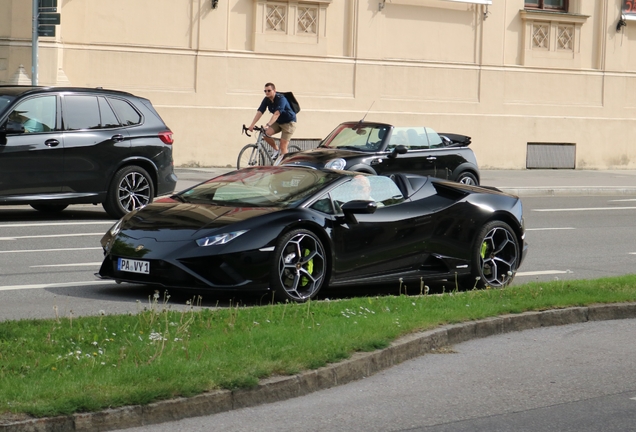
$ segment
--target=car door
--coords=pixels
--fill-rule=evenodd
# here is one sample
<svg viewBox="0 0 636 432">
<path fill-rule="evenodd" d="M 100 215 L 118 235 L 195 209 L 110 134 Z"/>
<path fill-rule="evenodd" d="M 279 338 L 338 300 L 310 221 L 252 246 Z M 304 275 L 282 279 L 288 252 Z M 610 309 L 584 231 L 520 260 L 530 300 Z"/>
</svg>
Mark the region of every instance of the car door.
<svg viewBox="0 0 636 432">
<path fill-rule="evenodd" d="M 119 163 L 130 155 L 130 141 L 128 131 L 120 123 L 112 108 L 104 96 L 97 94 L 65 94 L 62 99 L 65 151 L 65 162 L 64 166 L 65 182 L 65 188 L 67 192 L 82 194 L 93 194 L 97 192 L 106 192 L 110 179 Z"/>
<path fill-rule="evenodd" d="M 432 129 L 423 127 L 395 127 L 392 132 L 387 149 L 387 156 L 383 156 L 381 162 L 371 163 L 377 174 L 388 175 L 395 173 L 411 173 L 421 175 L 428 175 L 447 179 L 448 173 L 442 169 L 440 170 L 438 150 L 431 148 L 433 140 L 430 132 L 437 135 Z M 393 158 L 387 157 L 397 145 L 402 145 L 406 147 L 408 151 L 404 154 L 400 154 Z M 441 145 L 441 138 L 437 137 Z"/>
<path fill-rule="evenodd" d="M 63 184 L 64 142 L 62 134 L 59 128 L 59 104 L 58 97 L 54 94 L 29 97 L 17 103 L 3 120 L 0 129 L 10 128 L 15 132 L 0 133 L 0 196 L 10 196 L 44 194 L 51 194 L 60 192 Z M 23 129 L 23 132 L 16 132 Z"/>
<path fill-rule="evenodd" d="M 414 211 L 412 203 L 405 202 L 398 188 L 388 177 L 375 176 L 363 177 L 370 180 L 371 186 L 370 194 L 356 182 L 357 175 L 352 181 L 339 186 L 330 193 L 336 213 L 333 229 L 334 257 L 333 273 L 334 280 L 346 280 L 371 277 L 391 278 L 393 274 L 417 270 L 421 264 L 425 241 L 430 237 L 431 223 L 430 217 L 422 217 Z M 374 214 L 355 214 L 355 222 L 346 220 L 339 209 L 342 203 L 358 199 L 375 201 L 378 207 Z"/>
</svg>

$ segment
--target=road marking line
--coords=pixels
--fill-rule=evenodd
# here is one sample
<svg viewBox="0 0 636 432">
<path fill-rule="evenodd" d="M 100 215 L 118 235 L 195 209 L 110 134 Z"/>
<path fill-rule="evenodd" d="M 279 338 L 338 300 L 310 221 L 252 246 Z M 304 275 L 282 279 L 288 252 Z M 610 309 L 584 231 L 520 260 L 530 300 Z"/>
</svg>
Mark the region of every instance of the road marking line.
<svg viewBox="0 0 636 432">
<path fill-rule="evenodd" d="M 38 252 L 48 252 L 71 251 L 94 250 L 102 250 L 102 248 L 100 247 L 88 247 L 84 248 L 64 248 L 50 249 L 28 250 L 16 250 L 0 251 L 0 254 L 9 253 L 15 253 Z"/>
<path fill-rule="evenodd" d="M 21 239 L 30 239 L 34 238 L 38 239 L 43 238 L 53 238 L 68 237 L 91 236 L 96 236 L 98 235 L 103 237 L 104 233 L 78 233 L 76 234 L 68 234 L 48 235 L 26 236 L 4 237 L 0 237 L 0 241 L 11 241 Z"/>
<path fill-rule="evenodd" d="M 636 397 L 634 397 L 629 399 L 634 400 L 636 401 Z"/>
<path fill-rule="evenodd" d="M 114 225 L 114 222 L 110 221 L 102 221 L 98 222 L 92 221 L 85 222 L 79 222 L 49 223 L 51 222 L 43 223 L 34 223 L 30 224 L 26 223 L 16 224 L 0 224 L 0 228 L 33 227 L 44 227 L 55 226 L 88 225 L 102 225 L 106 224 L 110 225 Z"/>
<path fill-rule="evenodd" d="M 557 274 L 561 274 L 572 273 L 571 271 L 565 270 L 567 271 L 551 270 L 545 270 L 543 271 L 519 272 L 516 273 L 515 276 L 527 276 L 544 275 Z"/>
<path fill-rule="evenodd" d="M 610 210 L 632 210 L 636 209 L 636 207 L 599 207 L 597 208 L 573 208 L 551 209 L 532 209 L 532 211 L 541 212 L 554 212 L 575 211 L 587 211 Z"/>
<path fill-rule="evenodd" d="M 27 289 L 42 289 L 53 288 L 70 287 L 86 285 L 95 285 L 114 284 L 116 281 L 107 281 L 100 280 L 96 281 L 71 282 L 63 283 L 40 284 L 26 285 L 20 285 L 0 286 L 0 291 L 5 291 Z"/>
<path fill-rule="evenodd" d="M 577 228 L 571 227 L 563 227 L 561 228 L 526 228 L 526 231 L 538 231 L 557 230 L 573 230 Z"/>
<path fill-rule="evenodd" d="M 30 268 L 54 267 L 63 267 L 84 266 L 101 266 L 102 262 L 96 262 L 92 263 L 74 263 L 66 264 L 46 265 L 38 265 L 30 266 Z"/>
<path fill-rule="evenodd" d="M 618 199 L 614 200 L 607 200 L 610 202 L 632 202 L 636 201 L 636 199 Z"/>
</svg>

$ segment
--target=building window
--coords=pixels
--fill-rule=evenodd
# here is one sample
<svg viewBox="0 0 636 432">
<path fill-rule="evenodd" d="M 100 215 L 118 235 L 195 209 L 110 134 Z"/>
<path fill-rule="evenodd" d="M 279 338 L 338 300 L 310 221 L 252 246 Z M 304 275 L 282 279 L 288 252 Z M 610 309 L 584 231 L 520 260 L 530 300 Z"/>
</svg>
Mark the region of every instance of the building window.
<svg viewBox="0 0 636 432">
<path fill-rule="evenodd" d="M 525 0 L 525 9 L 539 9 L 559 11 L 567 12 L 568 8 L 568 0 Z"/>
</svg>

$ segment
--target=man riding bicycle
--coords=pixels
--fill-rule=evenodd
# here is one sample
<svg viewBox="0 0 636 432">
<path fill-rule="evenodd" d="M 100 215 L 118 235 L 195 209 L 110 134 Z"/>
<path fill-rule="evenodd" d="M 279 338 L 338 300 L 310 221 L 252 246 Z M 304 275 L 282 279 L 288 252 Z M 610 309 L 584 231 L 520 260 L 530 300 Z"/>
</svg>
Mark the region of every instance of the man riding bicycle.
<svg viewBox="0 0 636 432">
<path fill-rule="evenodd" d="M 248 130 L 252 132 L 256 124 L 265 112 L 266 108 L 273 114 L 270 120 L 265 126 L 266 130 L 264 140 L 273 148 L 278 152 L 273 158 L 280 157 L 288 152 L 288 144 L 296 128 L 296 115 L 291 106 L 284 95 L 276 92 L 275 84 L 267 82 L 264 88 L 265 96 L 259 107 L 255 116 Z M 282 132 L 280 140 L 280 150 L 276 145 L 275 140 L 270 136 Z"/>
</svg>

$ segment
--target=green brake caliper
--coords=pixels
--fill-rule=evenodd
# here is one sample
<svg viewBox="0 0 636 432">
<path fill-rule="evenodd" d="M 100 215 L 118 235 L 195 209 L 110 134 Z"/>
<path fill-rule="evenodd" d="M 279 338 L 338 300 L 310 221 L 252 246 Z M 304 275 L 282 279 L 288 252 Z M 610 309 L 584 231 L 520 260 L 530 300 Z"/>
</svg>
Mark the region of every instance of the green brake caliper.
<svg viewBox="0 0 636 432">
<path fill-rule="evenodd" d="M 313 274 L 313 258 L 312 258 L 308 260 L 306 269 L 308 274 Z M 304 275 L 301 279 L 301 284 L 303 287 L 307 285 L 309 283 L 309 279 L 305 276 Z M 309 249 L 305 249 L 304 251 L 304 255 L 305 257 L 309 255 L 310 254 L 310 250 Z"/>
<path fill-rule="evenodd" d="M 486 255 L 487 249 L 488 246 L 486 241 L 483 241 L 481 247 L 480 255 L 482 259 L 485 259 Z"/>
</svg>

